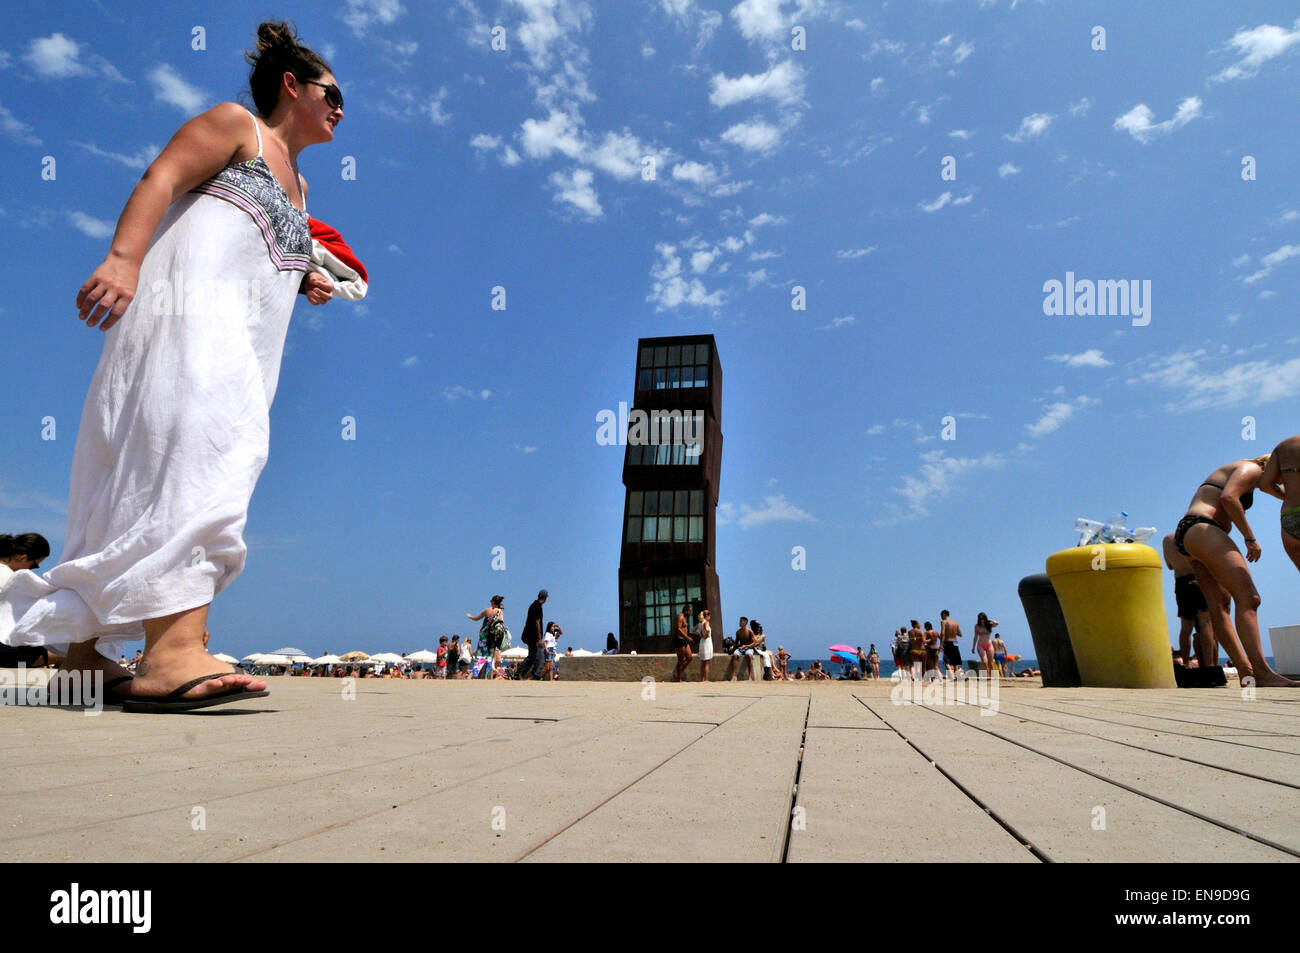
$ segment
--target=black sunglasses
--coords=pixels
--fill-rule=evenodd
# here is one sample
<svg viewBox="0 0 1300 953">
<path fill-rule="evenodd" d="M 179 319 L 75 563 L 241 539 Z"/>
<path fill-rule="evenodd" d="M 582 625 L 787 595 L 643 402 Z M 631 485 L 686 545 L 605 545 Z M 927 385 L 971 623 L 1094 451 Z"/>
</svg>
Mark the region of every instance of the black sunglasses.
<svg viewBox="0 0 1300 953">
<path fill-rule="evenodd" d="M 322 87 L 325 91 L 324 98 L 328 105 L 333 108 L 342 109 L 344 103 L 343 96 L 337 85 L 333 84 L 325 84 L 317 81 L 303 80 L 302 82 L 312 85 L 316 85 Z"/>
</svg>

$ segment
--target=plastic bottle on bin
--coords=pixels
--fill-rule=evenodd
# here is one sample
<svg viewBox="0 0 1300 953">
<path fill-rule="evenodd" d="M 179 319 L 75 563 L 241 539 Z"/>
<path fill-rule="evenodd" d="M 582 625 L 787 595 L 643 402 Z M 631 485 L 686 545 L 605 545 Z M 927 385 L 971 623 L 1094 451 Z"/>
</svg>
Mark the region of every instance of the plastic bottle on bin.
<svg viewBox="0 0 1300 953">
<path fill-rule="evenodd" d="M 1130 530 L 1124 524 L 1128 516 L 1127 512 L 1122 511 L 1105 523 L 1077 517 L 1074 528 L 1079 535 L 1077 546 L 1083 546 L 1101 543 L 1140 543 L 1148 539 L 1157 532 L 1156 527 L 1138 527 Z"/>
</svg>

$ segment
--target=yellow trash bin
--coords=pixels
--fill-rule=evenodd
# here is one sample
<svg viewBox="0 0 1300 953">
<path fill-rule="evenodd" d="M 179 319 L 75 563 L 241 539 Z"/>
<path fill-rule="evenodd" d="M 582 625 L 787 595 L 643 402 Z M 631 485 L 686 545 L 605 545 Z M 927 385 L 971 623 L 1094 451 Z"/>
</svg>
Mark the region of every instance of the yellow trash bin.
<svg viewBox="0 0 1300 953">
<path fill-rule="evenodd" d="M 1175 688 L 1162 585 L 1163 569 L 1159 555 L 1150 547 L 1138 544 L 1101 544 L 1061 550 L 1047 558 L 1046 571 L 1059 598 L 1083 687 Z"/>
</svg>

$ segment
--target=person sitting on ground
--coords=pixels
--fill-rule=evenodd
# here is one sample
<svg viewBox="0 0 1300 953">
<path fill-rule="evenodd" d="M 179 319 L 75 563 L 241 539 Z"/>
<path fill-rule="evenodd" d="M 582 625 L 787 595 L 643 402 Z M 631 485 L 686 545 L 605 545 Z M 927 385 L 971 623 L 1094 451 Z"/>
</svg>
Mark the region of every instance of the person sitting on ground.
<svg viewBox="0 0 1300 953">
<path fill-rule="evenodd" d="M 734 647 L 729 665 L 727 677 L 732 682 L 737 682 L 736 672 L 738 660 L 743 657 L 747 659 L 753 657 L 755 653 L 754 646 L 755 637 L 748 624 L 748 618 L 742 616 L 739 621 L 739 627 L 736 633 Z M 746 679 L 752 679 L 752 670 L 747 662 L 746 667 Z"/>
<path fill-rule="evenodd" d="M 794 680 L 805 680 L 806 677 L 803 669 L 801 666 L 796 669 L 796 672 L 794 676 Z"/>
</svg>

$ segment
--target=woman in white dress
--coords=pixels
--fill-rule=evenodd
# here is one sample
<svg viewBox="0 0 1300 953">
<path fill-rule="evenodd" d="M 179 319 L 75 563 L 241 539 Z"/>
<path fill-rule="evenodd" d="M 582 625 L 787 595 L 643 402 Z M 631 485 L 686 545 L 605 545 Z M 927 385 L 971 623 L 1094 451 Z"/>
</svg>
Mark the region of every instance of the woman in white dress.
<svg viewBox="0 0 1300 953">
<path fill-rule="evenodd" d="M 305 184 L 297 173 L 297 156 L 307 146 L 331 141 L 342 114 L 342 95 L 326 62 L 298 42 L 288 23 L 262 23 L 249 84 L 260 119 L 235 102 L 221 103 L 184 124 L 137 184 L 119 219 L 110 252 L 76 295 L 80 320 L 105 332 L 103 351 L 85 402 L 72 467 L 67 532 L 62 560 L 43 577 L 17 572 L 0 599 L 0 642 L 66 650 L 68 668 L 97 670 L 116 683 L 130 674 L 114 663 L 128 640 L 145 638 L 145 654 L 128 689 L 117 689 L 129 710 L 181 710 L 266 694 L 266 683 L 212 659 L 202 641 L 210 602 L 242 571 L 246 552 L 243 535 L 249 500 L 268 453 L 269 419 L 288 322 L 299 290 L 315 305 L 330 298 L 328 279 L 312 274 Z"/>
<path fill-rule="evenodd" d="M 709 682 L 710 665 L 713 654 L 713 645 L 712 641 L 709 610 L 705 609 L 698 614 L 698 620 L 693 633 L 697 643 L 697 650 L 701 665 L 701 682 Z"/>
</svg>

